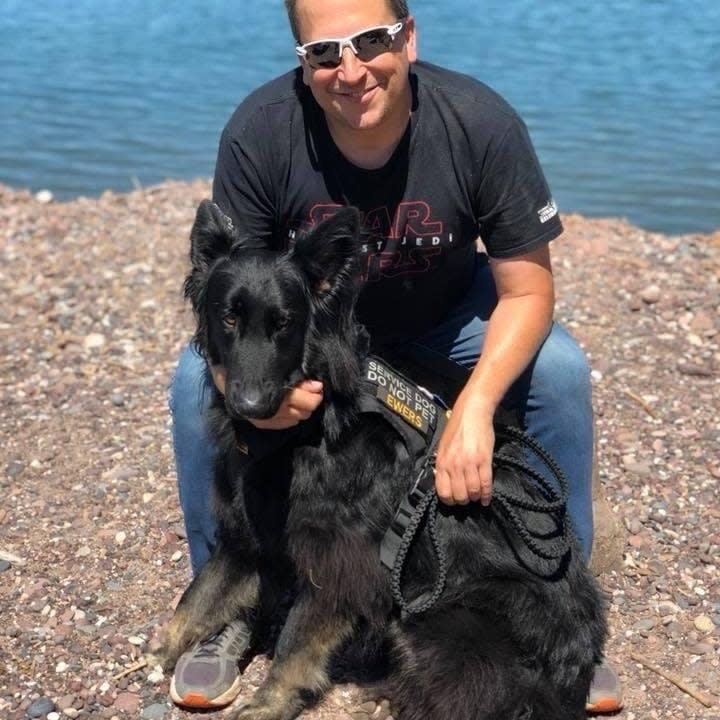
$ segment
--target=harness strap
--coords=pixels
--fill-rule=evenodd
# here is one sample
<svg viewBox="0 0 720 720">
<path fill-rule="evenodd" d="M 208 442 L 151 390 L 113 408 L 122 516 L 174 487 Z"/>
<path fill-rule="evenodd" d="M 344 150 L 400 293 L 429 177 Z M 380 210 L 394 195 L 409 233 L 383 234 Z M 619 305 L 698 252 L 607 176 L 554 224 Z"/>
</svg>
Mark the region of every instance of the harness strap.
<svg viewBox="0 0 720 720">
<path fill-rule="evenodd" d="M 381 560 L 391 571 L 391 586 L 393 598 L 404 614 L 420 614 L 431 608 L 444 591 L 447 570 L 444 553 L 437 532 L 437 509 L 438 501 L 434 486 L 434 449 L 428 457 L 427 473 L 421 475 L 403 502 L 381 544 Z M 532 501 L 495 488 L 493 494 L 494 501 L 529 549 L 538 557 L 548 560 L 558 560 L 564 557 L 571 548 L 566 513 L 568 490 L 567 480 L 555 461 L 535 439 L 520 429 L 504 425 L 495 425 L 496 436 L 510 438 L 534 452 L 544 463 L 558 483 L 559 490 L 526 463 L 501 451 L 493 455 L 493 468 L 505 466 L 520 469 L 535 481 L 544 497 L 545 501 Z M 428 533 L 437 558 L 438 571 L 432 592 L 407 603 L 401 589 L 401 576 L 407 555 L 426 514 Z M 546 542 L 550 535 L 533 532 L 517 511 L 518 507 L 527 511 L 544 513 L 554 518 L 558 531 L 550 548 Z M 405 528 L 398 542 L 394 536 L 401 528 Z"/>
</svg>

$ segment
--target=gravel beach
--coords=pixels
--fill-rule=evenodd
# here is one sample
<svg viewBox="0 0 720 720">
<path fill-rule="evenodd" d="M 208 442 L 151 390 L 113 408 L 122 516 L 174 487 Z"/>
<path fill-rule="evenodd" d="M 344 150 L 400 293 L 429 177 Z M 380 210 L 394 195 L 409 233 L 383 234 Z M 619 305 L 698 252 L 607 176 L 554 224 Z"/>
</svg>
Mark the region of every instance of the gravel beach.
<svg viewBox="0 0 720 720">
<path fill-rule="evenodd" d="M 180 291 L 186 270 L 189 231 L 197 203 L 211 193 L 208 180 L 169 182 L 151 188 L 64 203 L 0 186 L 1 279 L 5 291 L 1 318 L 0 413 L 0 719 L 67 718 L 173 720 L 193 717 L 168 703 L 168 678 L 151 666 L 140 667 L 190 576 L 175 482 L 165 395 L 177 356 L 190 335 L 193 320 Z M 557 317 L 581 340 L 593 367 L 601 484 L 623 535 L 623 546 L 599 580 L 609 596 L 611 635 L 606 652 L 625 683 L 625 720 L 720 718 L 720 272 L 720 235 L 666 237 L 614 219 L 592 220 L 568 214 L 564 236 L 552 244 L 558 291 Z M 340 686 L 304 718 L 362 720 L 370 709 L 353 686 Z M 263 677 L 268 662 L 258 657 L 246 671 L 246 697 Z M 383 706 L 372 717 L 388 716 Z"/>
</svg>

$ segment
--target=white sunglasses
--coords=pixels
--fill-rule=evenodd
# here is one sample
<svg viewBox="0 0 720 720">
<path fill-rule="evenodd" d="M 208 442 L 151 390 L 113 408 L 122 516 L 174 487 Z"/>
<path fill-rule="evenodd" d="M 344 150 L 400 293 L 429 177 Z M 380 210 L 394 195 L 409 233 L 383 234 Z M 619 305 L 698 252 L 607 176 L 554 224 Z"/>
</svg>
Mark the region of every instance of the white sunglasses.
<svg viewBox="0 0 720 720">
<path fill-rule="evenodd" d="M 401 20 L 395 24 L 371 27 L 343 38 L 322 39 L 296 46 L 296 52 L 298 56 L 303 57 L 312 68 L 336 68 L 341 64 L 343 49 L 348 46 L 361 61 L 366 62 L 391 49 L 396 37 L 405 23 Z"/>
</svg>

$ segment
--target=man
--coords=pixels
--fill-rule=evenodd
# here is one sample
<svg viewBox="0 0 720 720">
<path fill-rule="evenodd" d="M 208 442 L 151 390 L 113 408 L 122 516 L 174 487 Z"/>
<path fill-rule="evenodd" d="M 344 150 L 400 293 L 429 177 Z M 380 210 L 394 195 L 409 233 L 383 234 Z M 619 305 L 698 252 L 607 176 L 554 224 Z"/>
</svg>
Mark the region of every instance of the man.
<svg viewBox="0 0 720 720">
<path fill-rule="evenodd" d="M 444 503 L 492 502 L 493 417 L 500 404 L 518 412 L 526 427 L 550 451 L 570 480 L 569 510 L 583 551 L 588 558 L 592 543 L 591 473 L 592 457 L 592 408 L 588 367 L 581 349 L 553 320 L 554 292 L 548 243 L 563 230 L 524 124 L 504 100 L 478 81 L 417 61 L 415 24 L 404 0 L 285 0 L 301 66 L 254 92 L 239 106 L 222 134 L 213 188 L 214 200 L 240 231 L 282 252 L 298 234 L 344 204 L 356 205 L 363 212 L 364 287 L 357 311 L 378 345 L 401 346 L 420 361 L 449 360 L 472 371 L 457 399 L 438 449 L 435 489 Z M 191 347 L 183 353 L 172 387 L 174 438 L 180 490 L 194 573 L 206 562 L 214 542 L 214 522 L 207 507 L 213 454 L 202 415 L 210 376 L 222 393 L 224 386 L 224 368 L 209 368 Z M 170 691 L 179 704 L 210 707 L 231 703 L 239 688 L 236 659 L 247 645 L 247 628 L 239 622 L 185 654 L 178 664 Z M 258 436 L 250 439 L 250 458 L 269 451 L 322 403 L 322 384 L 310 378 L 290 391 L 275 418 L 254 422 Z M 596 709 L 617 709 L 621 703 L 615 676 L 602 665 L 591 702 Z M 475 250 L 479 233 L 490 260 Z"/>
</svg>

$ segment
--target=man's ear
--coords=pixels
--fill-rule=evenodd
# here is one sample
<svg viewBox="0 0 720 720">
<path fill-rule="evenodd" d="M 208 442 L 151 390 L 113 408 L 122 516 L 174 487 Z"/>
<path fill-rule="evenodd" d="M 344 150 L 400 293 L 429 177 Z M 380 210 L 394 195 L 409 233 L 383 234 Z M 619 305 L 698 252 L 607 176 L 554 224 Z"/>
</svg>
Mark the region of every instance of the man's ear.
<svg viewBox="0 0 720 720">
<path fill-rule="evenodd" d="M 404 26 L 402 31 L 405 35 L 406 51 L 409 63 L 415 63 L 417 60 L 417 31 L 414 18 L 412 16 L 408 16 L 404 22 Z"/>
<path fill-rule="evenodd" d="M 322 222 L 295 243 L 290 258 L 300 269 L 308 279 L 311 287 L 317 294 L 323 294 L 333 289 L 344 279 L 353 280 L 358 271 L 359 257 L 360 215 L 355 207 L 346 207 L 339 210 L 332 216 Z"/>
<path fill-rule="evenodd" d="M 193 268 L 199 270 L 205 270 L 219 257 L 230 254 L 231 249 L 236 239 L 235 229 L 231 219 L 221 211 L 216 204 L 208 200 L 203 200 L 199 205 L 191 232 L 191 244 L 190 257 Z"/>
</svg>

